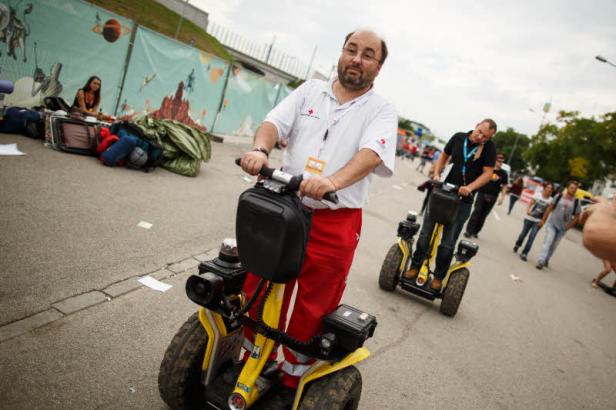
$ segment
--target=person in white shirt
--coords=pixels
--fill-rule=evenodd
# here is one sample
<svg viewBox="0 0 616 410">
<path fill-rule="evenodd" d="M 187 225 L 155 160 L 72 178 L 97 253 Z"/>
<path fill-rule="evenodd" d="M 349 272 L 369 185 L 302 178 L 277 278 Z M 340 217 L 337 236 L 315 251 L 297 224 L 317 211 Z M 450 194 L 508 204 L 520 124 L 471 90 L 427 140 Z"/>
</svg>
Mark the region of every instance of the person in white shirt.
<svg viewBox="0 0 616 410">
<path fill-rule="evenodd" d="M 520 259 L 527 262 L 527 256 L 530 251 L 537 233 L 545 223 L 548 214 L 547 211 L 549 207 L 552 203 L 552 199 L 551 195 L 555 186 L 550 182 L 546 182 L 543 186 L 543 190 L 540 192 L 536 192 L 529 204 L 527 210 L 527 215 L 524 220 L 522 230 L 515 243 L 513 250 L 515 253 L 521 247 L 526 236 L 528 235 L 528 239 L 520 255 Z"/>
<path fill-rule="evenodd" d="M 241 168 L 248 173 L 255 176 L 263 166 L 268 166 L 269 153 L 279 139 L 285 142 L 286 148 L 283 158 L 283 171 L 296 175 L 305 174 L 300 189 L 304 205 L 312 209 L 312 224 L 304 264 L 297 283 L 298 288 L 293 311 L 286 332 L 295 339 L 306 341 L 318 331 L 322 318 L 337 307 L 342 296 L 361 231 L 362 208 L 368 200 L 368 189 L 374 174 L 385 177 L 393 175 L 397 134 L 397 115 L 392 105 L 373 92 L 373 84 L 387 56 L 386 43 L 372 31 L 355 31 L 346 36 L 338 64 L 338 77 L 326 82 L 319 80 L 308 80 L 286 98 L 268 114 L 255 135 L 253 149 L 241 157 Z M 280 368 L 283 372 L 282 384 L 293 394 L 300 378 L 314 360 L 284 347 L 285 360 Z M 253 275 L 248 275 L 244 288 L 249 297 L 255 290 L 259 280 Z M 282 318 L 286 318 L 286 310 L 295 284 L 290 282 L 286 287 Z M 335 190 L 339 198 L 338 205 L 321 202 L 324 194 Z"/>
</svg>

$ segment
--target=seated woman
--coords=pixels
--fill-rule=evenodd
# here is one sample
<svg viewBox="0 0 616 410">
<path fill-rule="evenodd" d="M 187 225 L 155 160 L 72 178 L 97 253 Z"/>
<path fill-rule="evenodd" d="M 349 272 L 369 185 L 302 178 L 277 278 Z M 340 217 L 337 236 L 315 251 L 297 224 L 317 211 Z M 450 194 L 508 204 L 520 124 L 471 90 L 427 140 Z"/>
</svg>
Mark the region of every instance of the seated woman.
<svg viewBox="0 0 616 410">
<path fill-rule="evenodd" d="M 102 113 L 97 112 L 99 108 L 101 87 L 102 84 L 100 78 L 96 76 L 91 76 L 86 83 L 86 85 L 78 90 L 71 108 L 71 111 L 77 111 L 86 116 L 94 116 L 101 120 L 111 119 L 112 118 Z"/>
<path fill-rule="evenodd" d="M 85 86 L 79 89 L 76 94 L 71 110 L 77 110 L 85 115 L 96 115 L 100 101 L 100 97 L 101 81 L 99 77 L 95 76 L 91 76 L 87 81 Z"/>
</svg>

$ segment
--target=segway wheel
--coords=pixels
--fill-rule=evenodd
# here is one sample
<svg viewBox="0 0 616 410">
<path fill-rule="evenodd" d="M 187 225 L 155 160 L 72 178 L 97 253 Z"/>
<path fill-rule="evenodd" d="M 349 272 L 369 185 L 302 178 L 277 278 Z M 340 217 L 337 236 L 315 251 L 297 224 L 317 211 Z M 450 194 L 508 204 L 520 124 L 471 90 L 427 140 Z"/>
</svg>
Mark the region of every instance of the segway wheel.
<svg viewBox="0 0 616 410">
<path fill-rule="evenodd" d="M 158 383 L 160 395 L 164 402 L 172 409 L 194 409 L 203 407 L 204 393 L 204 387 L 201 383 L 201 371 L 208 338 L 198 318 L 198 313 L 195 313 L 182 325 L 172 340 L 165 353 L 159 370 Z"/>
<path fill-rule="evenodd" d="M 470 274 L 467 268 L 462 268 L 452 273 L 444 292 L 440 308 L 441 313 L 447 316 L 453 317 L 457 312 L 467 285 Z"/>
<path fill-rule="evenodd" d="M 403 258 L 402 252 L 398 244 L 394 243 L 390 248 L 383 262 L 379 276 L 379 285 L 381 289 L 388 291 L 393 291 L 398 283 L 399 277 L 399 268 Z"/>
<path fill-rule="evenodd" d="M 308 384 L 299 406 L 299 410 L 314 410 L 318 409 L 341 410 L 357 410 L 361 394 L 362 386 L 362 382 L 361 375 L 357 368 L 352 365 L 341 370 L 316 380 Z"/>
</svg>

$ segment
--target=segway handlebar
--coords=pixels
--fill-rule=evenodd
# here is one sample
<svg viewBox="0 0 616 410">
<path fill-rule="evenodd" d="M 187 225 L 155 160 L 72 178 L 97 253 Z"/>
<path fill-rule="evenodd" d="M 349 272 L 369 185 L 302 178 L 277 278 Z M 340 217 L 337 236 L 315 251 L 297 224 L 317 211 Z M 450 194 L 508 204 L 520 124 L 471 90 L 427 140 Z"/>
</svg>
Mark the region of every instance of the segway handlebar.
<svg viewBox="0 0 616 410">
<path fill-rule="evenodd" d="M 435 188 L 441 188 L 447 191 L 452 192 L 456 192 L 459 190 L 460 186 L 454 184 L 442 182 L 443 181 L 435 180 L 431 179 L 430 182 Z"/>
<path fill-rule="evenodd" d="M 264 167 L 259 171 L 260 176 L 285 184 L 288 190 L 292 192 L 297 192 L 303 179 L 303 175 L 297 175 L 295 176 L 274 168 Z M 337 195 L 334 191 L 324 194 L 323 199 L 334 204 L 338 204 L 339 201 Z M 241 158 L 236 158 L 235 163 L 240 167 Z"/>
</svg>

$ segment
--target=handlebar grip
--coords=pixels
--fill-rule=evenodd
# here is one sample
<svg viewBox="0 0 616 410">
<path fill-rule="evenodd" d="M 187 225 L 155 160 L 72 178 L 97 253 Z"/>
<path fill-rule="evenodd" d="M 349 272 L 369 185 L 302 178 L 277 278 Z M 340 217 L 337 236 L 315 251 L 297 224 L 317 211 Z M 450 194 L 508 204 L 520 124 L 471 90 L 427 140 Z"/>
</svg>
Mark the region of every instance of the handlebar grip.
<svg viewBox="0 0 616 410">
<path fill-rule="evenodd" d="M 327 192 L 323 197 L 324 200 L 331 202 L 335 204 L 338 204 L 339 200 L 337 194 L 334 192 Z"/>
</svg>

